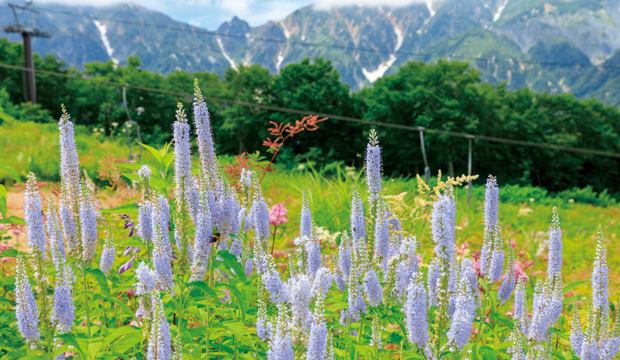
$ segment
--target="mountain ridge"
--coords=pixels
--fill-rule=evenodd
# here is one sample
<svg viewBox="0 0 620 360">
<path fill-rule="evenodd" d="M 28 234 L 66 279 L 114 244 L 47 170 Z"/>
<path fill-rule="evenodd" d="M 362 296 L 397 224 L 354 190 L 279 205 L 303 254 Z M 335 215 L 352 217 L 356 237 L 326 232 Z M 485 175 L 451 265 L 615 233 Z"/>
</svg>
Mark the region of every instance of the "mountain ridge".
<svg viewBox="0 0 620 360">
<path fill-rule="evenodd" d="M 39 17 L 38 26 L 49 30 L 54 36 L 50 39 L 36 39 L 32 45 L 39 54 L 50 53 L 66 60 L 67 64 L 81 66 L 86 62 L 112 60 L 124 65 L 129 56 L 140 56 L 144 69 L 165 74 L 177 71 L 209 71 L 222 75 L 228 67 L 236 68 L 238 64 L 260 64 L 275 73 L 288 64 L 320 56 L 331 59 L 343 82 L 349 84 L 354 92 L 370 85 L 380 77 L 392 74 L 409 61 L 434 61 L 440 58 L 468 61 L 481 71 L 481 80 L 494 84 L 506 82 L 509 89 L 527 88 L 552 93 L 574 92 L 578 97 L 596 97 L 610 105 L 620 105 L 620 97 L 606 95 L 614 86 L 607 80 L 587 81 L 601 73 L 614 77 L 616 73 L 605 69 L 607 60 L 614 59 L 620 49 L 620 37 L 614 35 L 620 31 L 620 0 L 442 0 L 395 8 L 350 6 L 323 11 L 310 6 L 300 8 L 283 19 L 252 27 L 245 21 L 237 17 L 223 23 L 213 32 L 174 20 L 165 15 L 131 3 L 99 8 L 86 6 L 48 5 Z M 0 23 L 6 25 L 12 22 L 12 13 L 0 5 Z M 8 39 L 20 41 L 18 36 L 12 35 Z M 79 13 L 80 17 L 65 13 Z"/>
</svg>

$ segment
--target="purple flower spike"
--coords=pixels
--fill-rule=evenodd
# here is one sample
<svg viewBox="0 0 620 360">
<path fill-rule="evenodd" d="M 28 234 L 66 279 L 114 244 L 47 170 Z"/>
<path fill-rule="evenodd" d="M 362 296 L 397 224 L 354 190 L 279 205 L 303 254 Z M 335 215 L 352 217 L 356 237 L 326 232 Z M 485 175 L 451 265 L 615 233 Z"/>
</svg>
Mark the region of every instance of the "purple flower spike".
<svg viewBox="0 0 620 360">
<path fill-rule="evenodd" d="M 134 260 L 135 260 L 135 256 L 133 256 L 128 262 L 122 265 L 119 269 L 119 275 L 123 273 L 131 268 Z"/>
<path fill-rule="evenodd" d="M 127 246 L 123 254 L 123 256 L 127 256 L 130 255 L 131 251 L 133 247 L 129 246 Z"/>
</svg>

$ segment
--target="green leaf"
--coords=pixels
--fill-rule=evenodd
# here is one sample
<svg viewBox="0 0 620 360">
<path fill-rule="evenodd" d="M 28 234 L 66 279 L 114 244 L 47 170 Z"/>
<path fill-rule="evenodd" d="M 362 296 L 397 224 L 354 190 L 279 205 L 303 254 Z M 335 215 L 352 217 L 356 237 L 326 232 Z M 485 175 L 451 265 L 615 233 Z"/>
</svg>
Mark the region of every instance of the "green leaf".
<svg viewBox="0 0 620 360">
<path fill-rule="evenodd" d="M 228 284 L 222 284 L 221 286 L 229 290 L 235 297 L 238 301 L 239 305 L 239 307 L 245 315 L 246 311 L 247 306 L 245 297 L 241 294 L 239 290 L 233 286 Z"/>
<path fill-rule="evenodd" d="M 552 352 L 553 356 L 554 356 L 561 360 L 565 360 L 565 358 L 562 354 L 562 353 L 557 350 L 552 350 Z"/>
<path fill-rule="evenodd" d="M 218 325 L 230 331 L 237 336 L 240 341 L 246 345 L 251 346 L 253 345 L 250 336 L 249 332 L 245 325 L 241 322 L 225 322 L 216 325 Z"/>
<path fill-rule="evenodd" d="M 504 315 L 496 313 L 494 315 L 495 319 L 496 318 L 505 325 L 512 330 L 514 329 L 514 325 L 513 321 Z"/>
<path fill-rule="evenodd" d="M 218 251 L 217 255 L 224 260 L 224 265 L 230 269 L 234 270 L 236 275 L 244 284 L 247 280 L 243 267 L 238 261 L 236 257 L 227 251 Z"/>
<path fill-rule="evenodd" d="M 135 328 L 131 326 L 122 326 L 124 327 L 117 328 L 108 335 L 105 338 L 102 344 L 101 343 L 101 348 L 105 349 L 108 345 L 115 341 L 122 336 L 133 337 L 130 335 L 134 335 L 138 339 L 137 342 L 141 341 L 141 336 L 137 335 L 140 333 L 141 334 L 141 330 Z"/>
<path fill-rule="evenodd" d="M 108 298 L 107 300 L 119 305 L 119 306 L 137 322 L 139 322 L 133 311 L 127 307 L 124 303 L 113 298 Z"/>
<path fill-rule="evenodd" d="M 0 252 L 0 257 L 10 257 L 15 258 L 19 255 L 19 251 L 15 249 L 8 249 L 1 253 Z"/>
<path fill-rule="evenodd" d="M 161 163 L 162 163 L 162 156 L 160 152 L 156 149 L 148 145 L 138 142 L 138 143 L 146 149 Z"/>
<path fill-rule="evenodd" d="M 7 203 L 7 193 L 6 189 L 4 185 L 0 184 L 0 214 L 1 212 L 3 218 L 7 217 L 8 210 Z"/>
<path fill-rule="evenodd" d="M 168 168 L 174 159 L 174 152 L 170 152 L 163 157 L 161 161 L 165 168 L 166 169 Z"/>
<path fill-rule="evenodd" d="M 147 244 L 146 244 L 142 241 L 141 241 L 139 237 L 131 237 L 133 238 L 128 238 L 128 239 L 121 242 L 120 243 L 121 246 L 130 246 L 134 247 L 147 248 Z"/>
<path fill-rule="evenodd" d="M 571 297 L 570 297 L 563 300 L 563 304 L 572 304 L 579 301 L 584 301 L 588 299 L 583 295 L 576 295 Z"/>
<path fill-rule="evenodd" d="M 127 163 L 129 164 L 123 163 L 119 164 L 111 164 L 119 168 L 134 170 L 140 170 L 142 166 L 141 164 Z"/>
<path fill-rule="evenodd" d="M 488 360 L 496 360 L 497 358 L 497 354 L 493 349 L 488 346 L 484 346 L 480 349 L 480 353 L 483 355 L 483 359 Z"/>
<path fill-rule="evenodd" d="M 563 338 L 563 334 L 561 330 L 554 328 L 550 328 L 549 331 L 556 334 L 557 335 L 561 338 Z"/>
<path fill-rule="evenodd" d="M 111 295 L 109 287 L 107 283 L 107 279 L 105 275 L 98 269 L 90 269 L 89 272 L 95 278 L 98 283 L 100 287 L 107 297 L 111 297 Z"/>
<path fill-rule="evenodd" d="M 83 350 L 77 340 L 73 335 L 69 334 L 61 334 L 54 337 L 60 339 L 63 341 L 67 344 L 72 345 L 81 355 L 82 359 L 86 359 L 90 357 L 90 354 L 85 349 Z M 87 358 L 86 354 L 88 354 L 89 355 Z"/>
<path fill-rule="evenodd" d="M 130 173 L 122 173 L 122 175 L 130 180 L 137 182 L 140 182 L 141 180 L 140 176 L 136 174 Z"/>
<path fill-rule="evenodd" d="M 0 224 L 10 224 L 23 225 L 27 225 L 27 224 L 24 219 L 15 216 L 11 216 L 0 220 Z"/>
<path fill-rule="evenodd" d="M 101 212 L 120 214 L 126 214 L 137 215 L 138 213 L 138 208 L 137 204 L 133 203 L 131 204 L 125 204 L 115 208 L 109 209 L 102 209 Z"/>
<path fill-rule="evenodd" d="M 587 281 L 587 280 L 585 281 L 580 281 L 574 282 L 570 284 L 565 286 L 563 290 L 563 293 L 565 293 L 571 290 L 580 286 L 588 284 L 591 281 Z"/>
<path fill-rule="evenodd" d="M 206 282 L 200 281 L 197 281 L 189 283 L 189 285 L 195 287 L 195 289 L 202 291 L 204 293 L 210 297 L 214 300 L 218 302 L 220 302 L 219 298 L 214 290 L 205 283 Z"/>
<path fill-rule="evenodd" d="M 3 169 L 9 173 L 17 183 L 19 183 L 23 188 L 24 186 L 18 173 L 13 167 L 9 165 L 4 163 L 0 163 L 0 168 Z"/>
</svg>

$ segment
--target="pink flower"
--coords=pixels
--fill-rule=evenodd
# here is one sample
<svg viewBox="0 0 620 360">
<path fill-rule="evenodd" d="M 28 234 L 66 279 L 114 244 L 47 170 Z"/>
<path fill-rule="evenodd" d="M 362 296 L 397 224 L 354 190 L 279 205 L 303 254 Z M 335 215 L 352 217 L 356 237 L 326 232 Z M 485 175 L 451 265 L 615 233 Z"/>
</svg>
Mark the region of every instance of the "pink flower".
<svg viewBox="0 0 620 360">
<path fill-rule="evenodd" d="M 16 262 L 16 259 L 11 257 L 3 257 L 1 258 L 0 259 L 0 263 L 9 262 Z"/>
<path fill-rule="evenodd" d="M 288 222 L 287 210 L 285 206 L 288 200 L 283 203 L 279 203 L 273 206 L 269 213 L 269 225 L 277 226 Z"/>
<path fill-rule="evenodd" d="M 14 244 L 12 244 L 0 243 L 0 252 L 2 252 L 10 249 L 14 247 Z"/>
<path fill-rule="evenodd" d="M 74 353 L 70 352 L 65 352 L 64 355 L 65 359 L 68 358 L 69 358 L 75 355 Z"/>
<path fill-rule="evenodd" d="M 525 269 L 522 266 L 520 261 L 515 261 L 515 280 L 518 280 L 520 276 L 525 282 L 529 281 L 529 276 L 525 273 Z"/>
<path fill-rule="evenodd" d="M 140 324 L 134 320 L 133 320 L 129 322 L 129 326 L 140 327 Z"/>
<path fill-rule="evenodd" d="M 482 278 L 484 277 L 480 272 L 480 261 L 478 260 L 473 260 L 472 263 L 472 265 L 474 269 L 476 272 L 477 276 Z"/>
</svg>

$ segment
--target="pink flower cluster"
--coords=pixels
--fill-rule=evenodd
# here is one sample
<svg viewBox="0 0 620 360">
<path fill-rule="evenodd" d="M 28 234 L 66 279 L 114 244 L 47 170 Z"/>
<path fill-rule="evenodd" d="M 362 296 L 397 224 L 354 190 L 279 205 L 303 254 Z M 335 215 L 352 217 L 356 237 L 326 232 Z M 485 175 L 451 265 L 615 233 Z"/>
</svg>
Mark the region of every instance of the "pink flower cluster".
<svg viewBox="0 0 620 360">
<path fill-rule="evenodd" d="M 14 244 L 0 243 L 0 253 L 1 253 L 14 247 Z M 16 260 L 15 258 L 11 257 L 4 257 L 0 258 L 0 263 L 9 262 L 15 262 Z"/>
<path fill-rule="evenodd" d="M 288 212 L 285 206 L 289 200 L 287 200 L 283 203 L 278 203 L 272 207 L 269 213 L 269 226 L 278 226 L 284 224 L 288 222 L 288 218 L 287 214 Z"/>
</svg>

